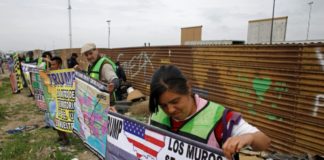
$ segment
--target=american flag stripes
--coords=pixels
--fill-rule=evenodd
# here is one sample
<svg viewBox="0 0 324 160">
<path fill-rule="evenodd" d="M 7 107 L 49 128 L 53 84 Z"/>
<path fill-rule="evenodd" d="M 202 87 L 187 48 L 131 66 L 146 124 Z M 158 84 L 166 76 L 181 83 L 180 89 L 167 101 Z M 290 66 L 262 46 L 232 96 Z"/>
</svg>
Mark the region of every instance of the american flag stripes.
<svg viewBox="0 0 324 160">
<path fill-rule="evenodd" d="M 156 159 L 158 153 L 164 146 L 165 145 L 164 140 L 164 135 L 151 131 L 145 128 L 146 127 L 135 122 L 127 120 L 124 120 L 124 128 L 125 134 L 129 142 L 133 144 L 134 148 L 134 150 L 136 153 L 138 158 L 152 159 Z"/>
</svg>

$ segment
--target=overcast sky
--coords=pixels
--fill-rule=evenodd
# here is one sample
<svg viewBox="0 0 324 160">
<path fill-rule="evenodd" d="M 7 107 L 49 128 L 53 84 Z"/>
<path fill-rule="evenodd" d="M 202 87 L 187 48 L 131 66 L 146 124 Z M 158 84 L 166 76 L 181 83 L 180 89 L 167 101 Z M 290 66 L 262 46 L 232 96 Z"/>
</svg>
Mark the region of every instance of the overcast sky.
<svg viewBox="0 0 324 160">
<path fill-rule="evenodd" d="M 182 27 L 203 25 L 202 40 L 247 40 L 247 29 L 249 20 L 271 18 L 273 0 L 71 0 L 72 14 L 72 30 L 73 48 L 80 48 L 85 42 L 92 42 L 96 43 L 98 47 L 108 47 L 108 25 L 106 20 L 111 20 L 111 48 L 141 46 L 146 42 L 150 42 L 151 45 L 176 45 L 180 44 L 180 32 Z M 6 51 L 13 50 L 27 50 L 38 49 L 49 50 L 65 48 L 69 48 L 68 9 L 68 0 L 0 0 L 0 50 Z M 286 40 L 306 40 L 306 35 L 310 0 L 276 0 L 275 17 L 288 16 L 288 22 Z M 315 2 L 312 7 L 309 39 L 324 39 L 324 0 L 311 0 Z"/>
</svg>

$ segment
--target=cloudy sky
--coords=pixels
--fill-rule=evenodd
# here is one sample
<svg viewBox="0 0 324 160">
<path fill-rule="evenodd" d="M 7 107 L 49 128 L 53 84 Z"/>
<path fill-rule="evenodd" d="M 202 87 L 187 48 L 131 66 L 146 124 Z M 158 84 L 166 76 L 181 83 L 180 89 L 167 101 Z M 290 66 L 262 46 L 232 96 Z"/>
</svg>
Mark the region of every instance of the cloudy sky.
<svg viewBox="0 0 324 160">
<path fill-rule="evenodd" d="M 247 40 L 247 29 L 249 20 L 271 18 L 273 0 L 116 0 L 71 0 L 72 12 L 72 35 L 73 39 L 72 48 L 78 48 L 87 42 L 92 42 L 96 43 L 98 47 L 108 47 L 108 25 L 106 20 L 111 20 L 111 48 L 141 46 L 146 42 L 150 42 L 151 45 L 176 45 L 180 44 L 180 28 L 184 27 L 203 25 L 202 40 Z M 46 50 L 69 48 L 68 11 L 68 0 L 0 0 L 0 51 L 41 49 Z M 275 17 L 288 16 L 288 22 L 286 40 L 305 40 L 306 36 L 309 8 L 308 2 L 313 1 L 309 39 L 324 39 L 324 0 L 276 0 Z"/>
</svg>

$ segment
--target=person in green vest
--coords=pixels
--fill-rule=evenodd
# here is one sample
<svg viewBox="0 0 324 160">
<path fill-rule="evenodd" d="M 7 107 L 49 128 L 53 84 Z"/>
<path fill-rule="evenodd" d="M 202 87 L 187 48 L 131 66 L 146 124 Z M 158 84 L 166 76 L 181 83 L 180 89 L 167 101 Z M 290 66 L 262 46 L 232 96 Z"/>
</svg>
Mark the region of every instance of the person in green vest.
<svg viewBox="0 0 324 160">
<path fill-rule="evenodd" d="M 175 65 L 163 65 L 154 73 L 151 80 L 150 89 L 149 109 L 151 113 L 150 124 L 158 127 L 206 144 L 212 147 L 223 149 L 224 154 L 227 159 L 232 159 L 232 157 L 244 147 L 249 146 L 256 150 L 266 150 L 270 145 L 271 139 L 255 127 L 246 122 L 241 116 L 240 114 L 229 109 L 218 103 L 212 102 L 200 97 L 199 95 L 192 93 L 190 84 L 180 70 Z"/>
<path fill-rule="evenodd" d="M 116 74 L 116 66 L 115 64 L 109 57 L 105 56 L 100 56 L 95 44 L 93 43 L 88 43 L 84 45 L 83 45 L 81 49 L 81 54 L 84 55 L 89 63 L 88 70 L 87 72 L 90 77 L 94 79 L 102 82 L 107 84 L 107 90 L 110 94 L 110 104 L 112 111 L 115 111 L 114 107 L 116 99 L 115 96 L 115 91 L 119 86 L 119 80 Z M 77 70 L 78 66 L 77 64 L 74 68 Z"/>
<path fill-rule="evenodd" d="M 46 51 L 44 52 L 43 52 L 41 57 L 38 58 L 37 63 L 37 67 L 42 70 L 46 71 L 50 69 L 50 64 L 52 57 L 52 55 L 50 51 Z"/>
<path fill-rule="evenodd" d="M 28 64 L 37 62 L 37 60 L 34 60 L 33 56 L 34 57 L 33 51 L 29 51 L 26 53 L 25 60 L 24 62 Z"/>
</svg>

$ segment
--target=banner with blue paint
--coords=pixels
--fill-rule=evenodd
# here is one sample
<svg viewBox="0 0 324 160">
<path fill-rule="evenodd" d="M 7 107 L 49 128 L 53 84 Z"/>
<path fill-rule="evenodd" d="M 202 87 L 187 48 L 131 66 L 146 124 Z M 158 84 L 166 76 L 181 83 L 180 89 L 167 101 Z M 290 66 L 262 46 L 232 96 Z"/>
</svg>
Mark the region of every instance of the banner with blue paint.
<svg viewBox="0 0 324 160">
<path fill-rule="evenodd" d="M 43 83 L 43 92 L 45 99 L 46 105 L 48 106 L 46 114 L 50 117 L 45 121 L 49 124 L 57 129 L 65 132 L 72 133 L 73 129 L 74 115 L 75 91 L 75 74 L 74 69 L 63 69 L 61 70 L 55 70 L 46 72 L 42 71 L 39 72 L 41 78 Z"/>
<path fill-rule="evenodd" d="M 76 72 L 76 88 L 75 95 L 76 99 L 75 104 L 75 112 L 74 131 L 85 143 L 90 149 L 100 157 L 103 158 L 105 153 L 106 147 L 106 139 L 108 122 L 107 118 L 108 118 L 109 103 L 110 101 L 109 94 L 105 91 L 107 87 L 103 84 L 99 82 L 80 72 Z"/>
</svg>

